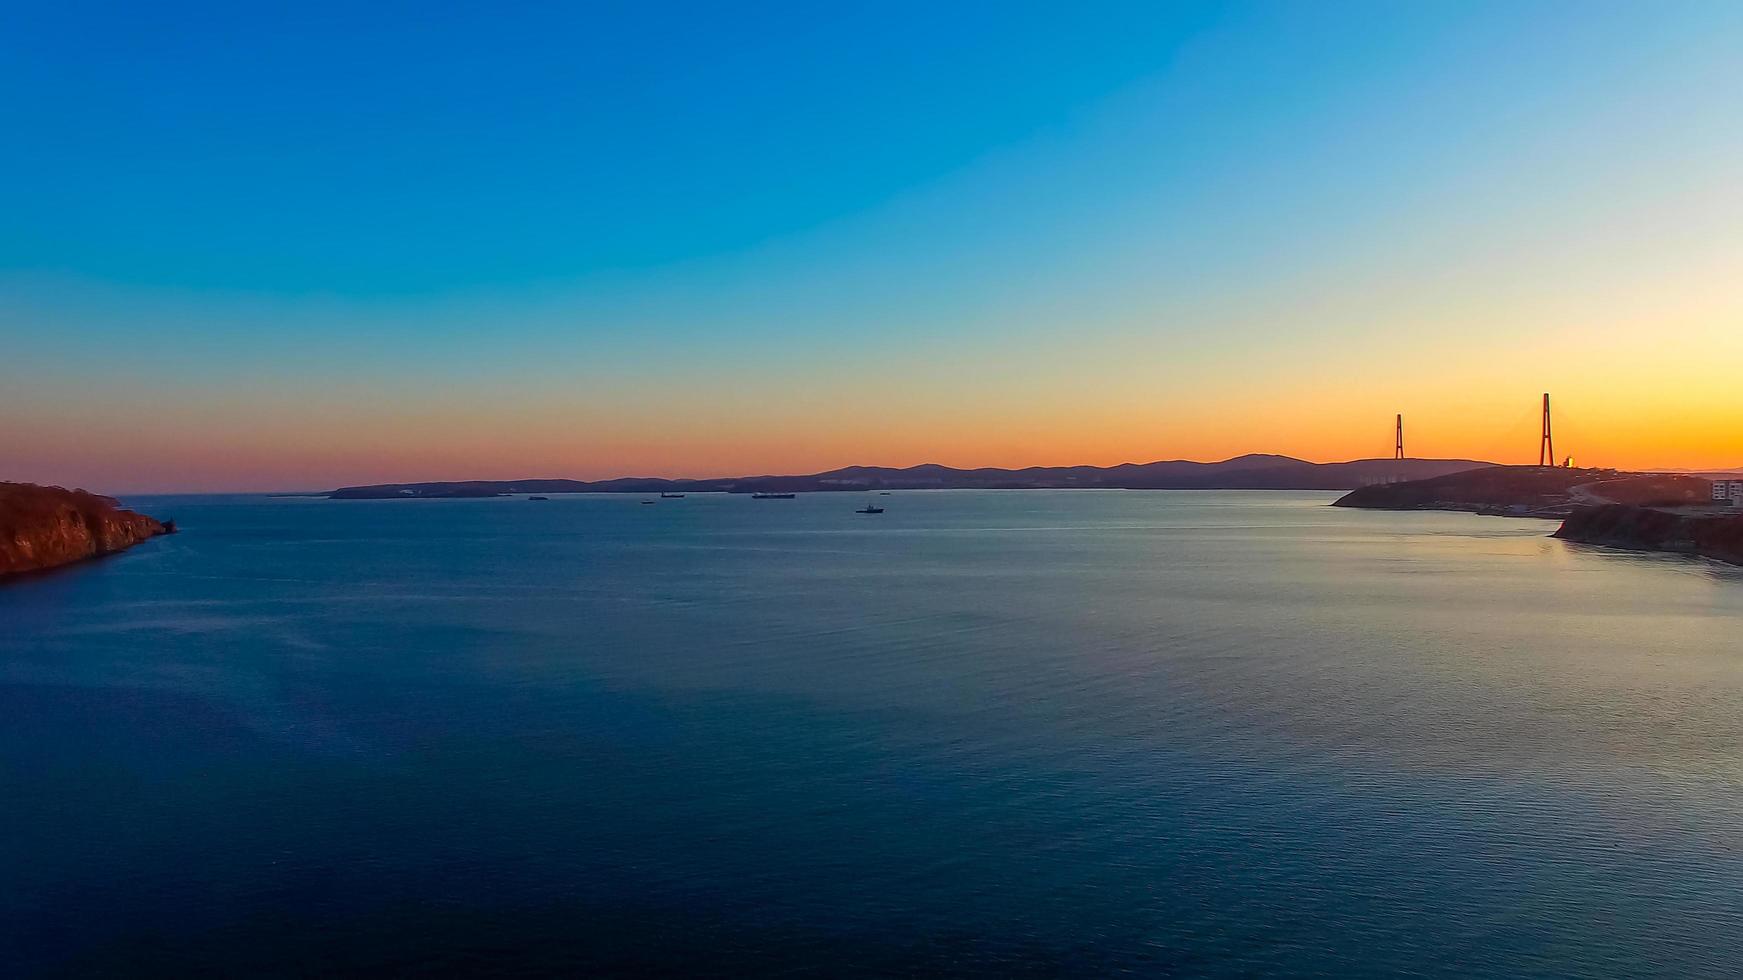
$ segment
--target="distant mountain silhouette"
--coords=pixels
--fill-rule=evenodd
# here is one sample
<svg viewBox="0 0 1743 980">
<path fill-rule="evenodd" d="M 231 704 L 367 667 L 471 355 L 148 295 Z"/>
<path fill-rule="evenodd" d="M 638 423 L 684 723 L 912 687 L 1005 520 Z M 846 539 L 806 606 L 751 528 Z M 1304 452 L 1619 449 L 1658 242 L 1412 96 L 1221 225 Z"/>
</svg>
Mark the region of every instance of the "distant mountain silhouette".
<svg viewBox="0 0 1743 980">
<path fill-rule="evenodd" d="M 1368 459 L 1337 463 L 1315 463 L 1282 455 L 1248 454 L 1217 462 L 1178 460 L 1123 464 L 1107 467 L 1088 466 L 962 469 L 933 463 L 906 467 L 853 466 L 809 475 L 769 475 L 697 480 L 648 478 L 621 478 L 597 481 L 556 479 L 432 482 L 343 487 L 326 495 L 334 499 L 376 499 L 486 497 L 510 494 L 702 492 L 809 492 L 908 489 L 1040 489 L 1044 488 L 1346 490 L 1373 484 L 1425 479 L 1495 465 L 1463 459 Z"/>
</svg>

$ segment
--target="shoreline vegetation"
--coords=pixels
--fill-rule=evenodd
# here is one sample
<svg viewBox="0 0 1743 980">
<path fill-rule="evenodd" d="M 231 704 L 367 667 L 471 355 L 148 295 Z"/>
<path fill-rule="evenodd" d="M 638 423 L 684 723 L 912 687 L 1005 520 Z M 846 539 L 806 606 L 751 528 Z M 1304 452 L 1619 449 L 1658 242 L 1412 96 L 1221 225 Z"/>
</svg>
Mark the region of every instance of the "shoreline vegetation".
<svg viewBox="0 0 1743 980">
<path fill-rule="evenodd" d="M 165 522 L 122 508 L 117 500 L 82 490 L 17 483 L 0 482 L 0 580 L 117 553 L 151 538 L 176 531 L 173 521 Z"/>
</svg>

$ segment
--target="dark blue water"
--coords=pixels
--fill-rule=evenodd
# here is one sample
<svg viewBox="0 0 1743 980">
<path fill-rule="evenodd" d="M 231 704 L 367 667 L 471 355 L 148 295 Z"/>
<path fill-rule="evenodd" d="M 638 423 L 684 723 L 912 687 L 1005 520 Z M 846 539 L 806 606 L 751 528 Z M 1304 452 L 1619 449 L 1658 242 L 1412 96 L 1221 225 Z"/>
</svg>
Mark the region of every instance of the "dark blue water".
<svg viewBox="0 0 1743 980">
<path fill-rule="evenodd" d="M 644 506 L 634 497 L 378 502 L 213 497 L 129 501 L 186 528 L 117 558 L 0 588 L 0 973 L 330 974 L 427 972 L 898 975 L 1738 976 L 1743 973 L 1743 569 L 1561 545 L 1537 521 L 1333 510 L 1324 494 L 1083 492 L 897 493 L 874 518 L 849 494 L 771 501 L 708 495 Z"/>
</svg>

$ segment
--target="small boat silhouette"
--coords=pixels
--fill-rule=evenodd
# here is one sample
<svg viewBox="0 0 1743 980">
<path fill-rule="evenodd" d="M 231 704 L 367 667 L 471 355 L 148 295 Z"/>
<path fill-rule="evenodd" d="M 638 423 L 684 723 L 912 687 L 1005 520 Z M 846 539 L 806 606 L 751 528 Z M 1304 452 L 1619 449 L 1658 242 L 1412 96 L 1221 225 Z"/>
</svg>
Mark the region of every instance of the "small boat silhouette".
<svg viewBox="0 0 1743 980">
<path fill-rule="evenodd" d="M 868 503 L 865 507 L 857 510 L 856 513 L 865 514 L 880 514 L 884 513 L 884 508 L 874 506 Z"/>
<path fill-rule="evenodd" d="M 794 493 L 756 492 L 751 494 L 752 499 L 794 499 L 797 495 Z"/>
<path fill-rule="evenodd" d="M 551 498 L 544 496 L 529 496 L 527 499 L 531 501 L 547 501 Z"/>
<path fill-rule="evenodd" d="M 681 499 L 685 497 L 685 493 L 677 493 L 663 492 L 659 495 L 661 499 Z"/>
</svg>

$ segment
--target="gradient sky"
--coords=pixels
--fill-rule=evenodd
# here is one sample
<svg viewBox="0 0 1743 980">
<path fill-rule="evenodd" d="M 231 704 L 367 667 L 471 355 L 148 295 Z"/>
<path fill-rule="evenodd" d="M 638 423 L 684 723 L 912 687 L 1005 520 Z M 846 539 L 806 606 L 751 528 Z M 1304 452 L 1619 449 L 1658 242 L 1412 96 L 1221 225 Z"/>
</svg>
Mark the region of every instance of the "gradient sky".
<svg viewBox="0 0 1743 980">
<path fill-rule="evenodd" d="M 1323 460 L 1390 455 L 1392 414 L 1405 413 L 1411 454 L 1535 462 L 1536 399 L 1556 393 L 1559 446 L 1592 465 L 1743 467 L 1743 3 L 907 3 L 860 4 L 12 4 L 0 48 L 0 477 L 117 491 L 301 489 L 393 480 L 801 472 L 854 463 L 990 465 L 1109 463 L 1270 451 Z"/>
</svg>

